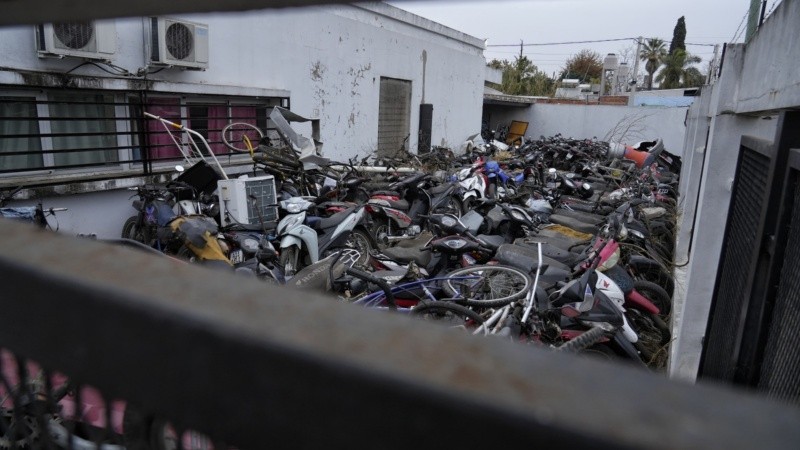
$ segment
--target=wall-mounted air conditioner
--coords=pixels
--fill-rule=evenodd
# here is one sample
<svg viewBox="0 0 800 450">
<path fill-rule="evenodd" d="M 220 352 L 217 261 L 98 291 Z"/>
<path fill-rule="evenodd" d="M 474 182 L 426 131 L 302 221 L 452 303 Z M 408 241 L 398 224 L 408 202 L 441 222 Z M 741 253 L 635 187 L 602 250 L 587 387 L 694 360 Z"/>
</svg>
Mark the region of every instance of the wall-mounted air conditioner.
<svg viewBox="0 0 800 450">
<path fill-rule="evenodd" d="M 38 56 L 42 58 L 49 57 L 75 57 L 108 61 L 112 59 L 117 47 L 117 38 L 114 20 L 105 21 L 83 21 L 41 24 L 36 27 L 36 40 Z"/>
<path fill-rule="evenodd" d="M 248 177 L 217 181 L 220 204 L 220 219 L 223 226 L 234 224 L 259 225 L 262 219 L 266 222 L 273 222 L 278 220 L 276 185 L 273 175 L 254 177 Z"/>
<path fill-rule="evenodd" d="M 155 18 L 151 18 L 151 63 L 157 65 L 174 66 L 195 69 L 207 69 L 209 60 L 208 31 L 208 25 L 168 18 Z"/>
</svg>

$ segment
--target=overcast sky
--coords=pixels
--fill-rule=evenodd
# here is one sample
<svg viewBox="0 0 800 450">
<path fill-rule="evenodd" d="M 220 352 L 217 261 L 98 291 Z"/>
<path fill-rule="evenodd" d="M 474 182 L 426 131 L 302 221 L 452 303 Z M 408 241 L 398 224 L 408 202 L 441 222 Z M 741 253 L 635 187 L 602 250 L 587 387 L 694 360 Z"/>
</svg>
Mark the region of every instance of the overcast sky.
<svg viewBox="0 0 800 450">
<path fill-rule="evenodd" d="M 669 42 L 678 17 L 685 16 L 687 51 L 704 59 L 702 63 L 697 65 L 702 72 L 706 71 L 707 63 L 713 56 L 714 46 L 689 44 L 720 44 L 732 41 L 749 7 L 750 0 L 581 0 L 467 1 L 449 0 L 445 1 L 389 1 L 393 5 L 473 36 L 488 40 L 489 48 L 484 52 L 488 61 L 494 58 L 513 60 L 519 53 L 519 43 L 531 44 L 628 38 L 639 36 L 661 38 Z M 568 57 L 583 49 L 591 49 L 604 56 L 608 53 L 619 53 L 628 47 L 633 55 L 636 43 L 631 40 L 610 42 L 563 45 L 525 46 L 523 52 L 542 70 L 549 74 L 560 71 Z M 767 11 L 781 0 L 768 0 Z M 491 47 L 491 45 L 513 44 L 515 47 Z M 744 37 L 743 31 L 736 42 L 741 42 Z"/>
</svg>

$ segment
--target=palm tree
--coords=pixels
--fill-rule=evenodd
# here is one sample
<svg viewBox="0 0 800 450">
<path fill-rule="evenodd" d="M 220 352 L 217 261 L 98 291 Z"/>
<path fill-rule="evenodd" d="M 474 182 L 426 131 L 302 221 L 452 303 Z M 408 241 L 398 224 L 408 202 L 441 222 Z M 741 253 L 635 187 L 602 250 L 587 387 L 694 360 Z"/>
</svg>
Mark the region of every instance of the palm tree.
<svg viewBox="0 0 800 450">
<path fill-rule="evenodd" d="M 676 49 L 673 54 L 667 56 L 663 61 L 664 67 L 659 73 L 657 78 L 662 88 L 667 89 L 696 86 L 701 85 L 703 78 L 698 69 L 690 65 L 701 62 L 701 58 L 690 54 L 682 49 Z"/>
<path fill-rule="evenodd" d="M 665 43 L 662 39 L 656 38 L 650 38 L 643 43 L 643 47 L 639 56 L 640 60 L 645 61 L 645 69 L 648 74 L 648 81 L 647 83 L 648 89 L 652 89 L 653 76 L 654 74 L 661 64 L 663 59 L 668 55 L 665 47 Z"/>
</svg>

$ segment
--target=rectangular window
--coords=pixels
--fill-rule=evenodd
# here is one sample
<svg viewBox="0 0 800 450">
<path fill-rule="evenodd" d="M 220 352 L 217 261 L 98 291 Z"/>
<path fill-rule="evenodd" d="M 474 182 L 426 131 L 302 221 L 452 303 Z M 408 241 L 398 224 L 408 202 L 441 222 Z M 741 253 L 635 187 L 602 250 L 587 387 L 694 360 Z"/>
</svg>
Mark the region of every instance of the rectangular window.
<svg viewBox="0 0 800 450">
<path fill-rule="evenodd" d="M 215 154 L 224 154 L 228 152 L 228 148 L 223 144 L 221 130 L 229 123 L 227 105 L 193 105 L 188 107 L 189 121 L 189 128 L 201 134 L 208 142 L 209 146 Z M 206 151 L 202 143 L 198 142 L 198 146 L 202 151 Z"/>
<path fill-rule="evenodd" d="M 152 119 L 146 119 L 145 124 L 145 129 L 150 158 L 154 161 L 178 158 L 182 157 L 180 150 L 175 142 L 176 140 L 179 145 L 182 141 L 182 136 L 177 132 L 167 131 L 160 121 Z M 176 98 L 149 98 L 144 111 L 176 123 L 182 123 L 180 99 Z"/>
<path fill-rule="evenodd" d="M 0 145 L 0 172 L 38 168 L 44 166 L 37 110 L 35 97 L 0 97 Z"/>
<path fill-rule="evenodd" d="M 49 119 L 54 156 L 53 161 L 55 166 L 81 166 L 102 164 L 119 160 L 115 114 L 115 106 L 113 96 L 101 94 L 52 94 L 50 98 L 49 111 Z"/>
<path fill-rule="evenodd" d="M 402 148 L 407 149 L 407 141 L 410 132 L 411 94 L 411 81 L 380 77 L 378 132 L 378 154 L 385 155 L 392 155 Z"/>
<path fill-rule="evenodd" d="M 105 166 L 114 171 L 127 170 L 148 172 L 153 169 L 150 163 L 161 163 L 183 160 L 183 152 L 190 152 L 189 135 L 180 129 L 169 126 L 165 128 L 160 121 L 144 117 L 144 112 L 158 116 L 198 132 L 207 139 L 213 152 L 218 155 L 235 154 L 223 143 L 222 130 L 231 122 L 241 122 L 255 126 L 263 133 L 267 130 L 267 115 L 271 105 L 283 103 L 284 98 L 252 98 L 197 95 L 189 98 L 169 93 L 146 96 L 143 103 L 140 96 L 133 92 L 39 91 L 17 89 L 0 91 L 0 174 L 51 169 L 79 169 Z M 258 134 L 254 129 L 240 128 L 238 142 L 242 141 L 242 134 L 246 134 L 254 145 L 258 145 Z M 205 147 L 198 141 L 198 146 L 205 152 Z"/>
</svg>

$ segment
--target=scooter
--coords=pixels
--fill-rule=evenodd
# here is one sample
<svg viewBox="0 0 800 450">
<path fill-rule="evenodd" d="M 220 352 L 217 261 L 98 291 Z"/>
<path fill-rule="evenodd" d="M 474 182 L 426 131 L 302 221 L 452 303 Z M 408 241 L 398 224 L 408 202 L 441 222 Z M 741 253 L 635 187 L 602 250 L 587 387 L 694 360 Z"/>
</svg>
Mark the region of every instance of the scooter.
<svg viewBox="0 0 800 450">
<path fill-rule="evenodd" d="M 431 178 L 431 174 L 417 174 L 392 184 L 389 191 L 375 191 L 366 205 L 366 209 L 373 221 L 372 233 L 378 248 L 382 250 L 399 241 L 411 239 L 418 235 L 422 231 L 423 215 L 433 213 L 450 213 L 460 218 L 463 209 L 459 200 L 461 187 L 456 183 L 451 182 L 428 188 Z"/>
<path fill-rule="evenodd" d="M 353 206 L 326 218 L 308 215 L 317 206 L 307 197 L 294 197 L 281 201 L 280 205 L 287 213 L 279 223 L 276 229 L 277 239 L 280 243 L 280 263 L 284 268 L 284 275 L 286 279 L 292 278 L 299 268 L 315 263 L 320 260 L 320 255 L 325 256 L 328 250 L 348 246 L 355 246 L 368 259 L 371 248 L 370 238 L 362 222 L 365 218 L 364 205 Z"/>
</svg>

